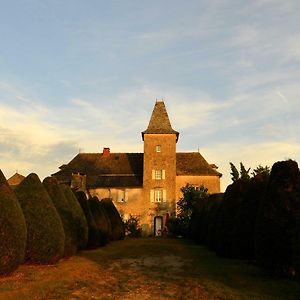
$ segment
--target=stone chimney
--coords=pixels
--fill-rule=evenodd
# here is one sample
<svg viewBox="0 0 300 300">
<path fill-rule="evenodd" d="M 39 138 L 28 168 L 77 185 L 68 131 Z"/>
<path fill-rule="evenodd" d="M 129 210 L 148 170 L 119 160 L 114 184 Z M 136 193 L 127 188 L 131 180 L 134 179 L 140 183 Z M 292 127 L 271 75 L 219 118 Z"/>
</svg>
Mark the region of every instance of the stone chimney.
<svg viewBox="0 0 300 300">
<path fill-rule="evenodd" d="M 103 157 L 109 157 L 110 155 L 110 148 L 106 147 L 104 147 L 103 150 Z"/>
</svg>

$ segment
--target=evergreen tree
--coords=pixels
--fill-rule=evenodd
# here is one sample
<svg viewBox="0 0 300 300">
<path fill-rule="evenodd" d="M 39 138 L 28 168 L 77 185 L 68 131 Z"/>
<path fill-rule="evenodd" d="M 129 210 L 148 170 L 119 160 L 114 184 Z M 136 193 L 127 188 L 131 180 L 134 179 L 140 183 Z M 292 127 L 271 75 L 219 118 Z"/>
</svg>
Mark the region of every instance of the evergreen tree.
<svg viewBox="0 0 300 300">
<path fill-rule="evenodd" d="M 250 178 L 249 172 L 251 168 L 250 167 L 247 171 L 246 168 L 244 166 L 242 162 L 240 162 L 240 178 L 243 180 L 249 180 Z"/>
<path fill-rule="evenodd" d="M 233 182 L 234 182 L 240 178 L 239 172 L 238 171 L 234 164 L 231 162 L 230 163 L 231 173 L 230 173 L 232 176 L 232 178 L 231 178 Z"/>
<path fill-rule="evenodd" d="M 25 219 L 18 201 L 14 193 L 9 186 L 3 174 L 0 169 L 0 275 L 7 274 L 15 270 L 24 260 L 25 251 L 26 243 L 26 237 L 27 233 Z"/>
</svg>

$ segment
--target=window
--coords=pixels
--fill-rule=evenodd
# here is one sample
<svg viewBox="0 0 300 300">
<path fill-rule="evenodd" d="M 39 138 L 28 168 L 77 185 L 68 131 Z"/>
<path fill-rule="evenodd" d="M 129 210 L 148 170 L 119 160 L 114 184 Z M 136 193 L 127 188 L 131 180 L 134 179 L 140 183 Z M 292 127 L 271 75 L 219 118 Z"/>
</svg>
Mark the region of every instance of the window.
<svg viewBox="0 0 300 300">
<path fill-rule="evenodd" d="M 154 200 L 156 202 L 162 202 L 163 191 L 159 189 L 157 189 L 156 191 L 155 189 Z"/>
<path fill-rule="evenodd" d="M 160 180 L 158 179 L 162 179 L 162 170 L 155 170 L 155 179 Z"/>
<path fill-rule="evenodd" d="M 166 190 L 165 190 L 161 188 L 157 188 L 150 190 L 150 201 L 153 202 L 159 203 L 162 202 L 166 202 Z"/>
<path fill-rule="evenodd" d="M 117 201 L 120 202 L 127 202 L 128 200 L 128 192 L 125 188 L 124 190 L 118 190 L 118 196 Z"/>
<path fill-rule="evenodd" d="M 152 179 L 158 180 L 165 179 L 165 170 L 152 170 Z"/>
<path fill-rule="evenodd" d="M 161 145 L 156 145 L 155 150 L 157 152 L 161 152 Z"/>
</svg>

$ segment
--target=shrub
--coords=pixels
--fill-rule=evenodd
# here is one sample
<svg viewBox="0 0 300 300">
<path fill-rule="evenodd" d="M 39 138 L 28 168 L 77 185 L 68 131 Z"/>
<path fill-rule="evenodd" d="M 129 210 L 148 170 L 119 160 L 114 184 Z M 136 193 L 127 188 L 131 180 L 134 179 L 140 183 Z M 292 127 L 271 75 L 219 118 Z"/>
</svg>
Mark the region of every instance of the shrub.
<svg viewBox="0 0 300 300">
<path fill-rule="evenodd" d="M 109 235 L 111 231 L 109 227 L 111 227 L 110 221 L 109 220 L 104 209 L 100 203 L 99 199 L 95 196 L 88 200 L 88 201 L 90 208 L 92 214 L 97 227 L 100 233 L 100 245 L 102 246 L 108 243 L 109 237 Z"/>
<path fill-rule="evenodd" d="M 182 236 L 182 224 L 180 223 L 180 219 L 175 217 L 171 217 L 168 221 L 167 225 L 168 231 L 168 235 L 171 237 L 177 237 Z"/>
<path fill-rule="evenodd" d="M 64 251 L 64 242 L 65 236 L 61 220 L 47 192 L 36 174 L 33 173 L 29 175 L 16 187 L 15 192 L 19 201 L 25 217 L 27 228 L 27 241 L 25 259 L 27 262 L 34 263 L 48 264 L 57 262 L 63 255 Z"/>
<path fill-rule="evenodd" d="M 296 227 L 295 232 L 294 252 L 294 263 L 296 275 L 298 281 L 300 284 L 300 216 L 298 216 L 297 219 Z"/>
<path fill-rule="evenodd" d="M 70 187 L 64 184 L 59 186 L 61 187 L 61 188 L 64 193 L 64 194 L 72 212 L 73 216 L 74 225 L 76 233 L 76 240 L 77 248 L 80 249 L 85 249 L 87 245 L 88 237 L 88 226 L 86 218 L 84 213 L 80 205 Z"/>
<path fill-rule="evenodd" d="M 207 212 L 206 229 L 206 233 L 205 237 L 204 242 L 209 248 L 210 250 L 214 250 L 216 249 L 217 229 L 217 221 L 220 217 L 220 211 L 223 200 L 224 194 L 222 193 L 218 193 L 220 194 L 211 194 L 208 199 Z"/>
<path fill-rule="evenodd" d="M 91 249 L 96 248 L 100 246 L 101 236 L 92 214 L 91 211 L 86 195 L 83 191 L 78 191 L 74 193 L 85 215 L 88 226 L 88 237 L 87 248 Z"/>
<path fill-rule="evenodd" d="M 25 219 L 20 206 L 16 197 L 14 193 L 9 186 L 1 170 L 0 171 L 0 242 L 0 275 L 7 274 L 17 269 L 18 265 L 24 261 L 25 250 L 26 244 L 26 237 L 27 233 Z"/>
<path fill-rule="evenodd" d="M 57 211 L 60 216 L 63 226 L 65 235 L 64 252 L 64 257 L 69 257 L 74 255 L 77 251 L 77 234 L 75 226 L 75 222 L 74 217 L 67 199 L 66 199 L 65 195 L 58 182 L 56 178 L 52 177 L 48 177 L 43 180 L 43 185 L 47 191 Z"/>
<path fill-rule="evenodd" d="M 102 199 L 101 202 L 110 220 L 112 228 L 112 232 L 110 238 L 112 240 L 119 240 L 124 238 L 125 236 L 125 229 L 124 224 L 118 212 L 111 199 L 107 198 L 106 199 Z"/>
<path fill-rule="evenodd" d="M 139 220 L 138 218 L 131 215 L 130 214 L 130 218 L 124 222 L 125 230 L 125 234 L 130 237 L 141 237 L 142 233 L 142 229 L 139 224 Z"/>
<path fill-rule="evenodd" d="M 258 174 L 250 180 L 243 197 L 237 212 L 236 226 L 234 232 L 235 238 L 233 241 L 233 246 L 235 249 L 236 257 L 239 258 L 251 260 L 255 259 L 255 232 L 256 222 L 258 211 L 260 204 L 263 200 L 268 179 L 269 175 L 265 172 Z"/>
<path fill-rule="evenodd" d="M 201 210 L 199 207 L 203 205 L 206 200 L 208 196 L 208 189 L 203 186 L 199 187 L 195 187 L 192 185 L 187 184 L 186 186 L 181 189 L 183 196 L 177 203 L 179 213 L 178 214 L 179 219 L 178 224 L 181 228 L 180 231 L 182 236 L 186 237 L 190 237 L 192 215 L 194 214 L 194 219 L 196 210 Z M 196 233 L 192 233 L 193 236 Z"/>
<path fill-rule="evenodd" d="M 300 174 L 298 166 L 295 161 L 289 160 L 277 162 L 273 165 L 267 186 L 266 194 L 261 204 L 258 215 L 256 231 L 256 255 L 258 264 L 267 270 L 278 275 L 290 275 L 293 270 L 293 243 L 297 217 L 300 212 Z"/>
<path fill-rule="evenodd" d="M 216 251 L 217 255 L 230 258 L 234 258 L 238 257 L 238 249 L 235 247 L 237 238 L 236 229 L 239 225 L 237 222 L 237 213 L 240 208 L 241 203 L 244 199 L 244 195 L 250 180 L 244 180 L 238 179 L 228 186 L 225 192 L 223 201 L 220 208 L 220 213 L 219 218 L 217 221 Z"/>
</svg>

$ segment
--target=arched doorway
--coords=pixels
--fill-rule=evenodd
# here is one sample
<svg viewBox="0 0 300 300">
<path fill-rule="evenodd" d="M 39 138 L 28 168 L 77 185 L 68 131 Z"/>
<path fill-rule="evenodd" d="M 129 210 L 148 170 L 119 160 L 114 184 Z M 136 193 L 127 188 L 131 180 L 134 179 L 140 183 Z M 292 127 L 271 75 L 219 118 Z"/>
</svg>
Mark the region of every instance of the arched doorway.
<svg viewBox="0 0 300 300">
<path fill-rule="evenodd" d="M 154 236 L 160 236 L 162 235 L 163 223 L 163 217 L 161 216 L 156 216 L 154 219 Z"/>
</svg>

